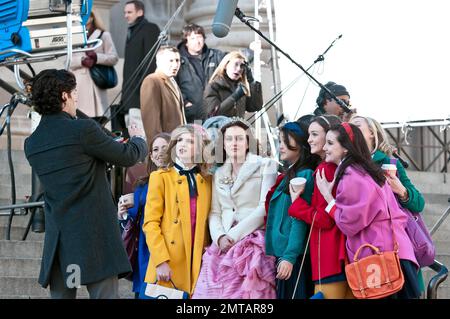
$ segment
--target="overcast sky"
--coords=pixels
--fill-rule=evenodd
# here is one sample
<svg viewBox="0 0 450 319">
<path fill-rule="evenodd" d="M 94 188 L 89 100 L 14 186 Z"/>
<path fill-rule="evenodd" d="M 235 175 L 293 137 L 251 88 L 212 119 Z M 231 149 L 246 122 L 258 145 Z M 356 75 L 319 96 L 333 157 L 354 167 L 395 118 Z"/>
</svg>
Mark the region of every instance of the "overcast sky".
<svg viewBox="0 0 450 319">
<path fill-rule="evenodd" d="M 417 0 L 380 0 L 376 1 L 344 0 L 335 1 L 331 0 L 275 0 L 276 24 L 276 43 L 306 69 L 330 44 L 337 37 L 342 33 L 342 38 L 335 43 L 325 56 L 325 62 L 318 64 L 312 75 L 323 84 L 330 80 L 346 86 L 350 93 L 352 106 L 357 108 L 360 114 L 374 117 L 382 122 L 439 119 L 449 118 L 450 112 L 450 89 L 449 85 L 450 57 L 449 41 L 450 37 L 450 1 L 438 0 L 421 1 Z M 285 113 L 290 119 L 294 117 L 306 90 L 306 95 L 296 117 L 311 112 L 315 107 L 315 100 L 320 89 L 313 83 L 309 84 L 305 75 L 283 98 Z M 280 54 L 280 67 L 283 87 L 303 72 Z"/>
</svg>

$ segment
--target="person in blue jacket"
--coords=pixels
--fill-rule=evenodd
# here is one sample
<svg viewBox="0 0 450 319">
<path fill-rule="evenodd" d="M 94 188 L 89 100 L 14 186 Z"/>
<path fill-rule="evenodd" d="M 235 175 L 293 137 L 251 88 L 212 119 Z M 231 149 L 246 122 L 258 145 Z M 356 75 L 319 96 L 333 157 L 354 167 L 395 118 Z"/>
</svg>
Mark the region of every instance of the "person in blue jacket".
<svg viewBox="0 0 450 319">
<path fill-rule="evenodd" d="M 155 171 L 163 166 L 163 157 L 170 141 L 170 134 L 162 132 L 156 135 L 150 143 L 148 167 L 147 171 L 148 175 L 142 177 L 136 180 L 134 194 L 134 205 L 131 207 L 127 207 L 126 204 L 119 202 L 118 216 L 121 223 L 126 222 L 128 218 L 136 219 L 138 215 L 139 209 L 141 210 L 139 223 L 140 233 L 139 237 L 138 254 L 136 265 L 133 265 L 133 272 L 132 279 L 133 283 L 132 290 L 137 298 L 144 280 L 150 255 L 149 249 L 147 246 L 144 232 L 142 231 L 142 227 L 144 219 L 144 209 L 146 202 L 148 188 L 149 176 L 151 172 Z"/>
</svg>

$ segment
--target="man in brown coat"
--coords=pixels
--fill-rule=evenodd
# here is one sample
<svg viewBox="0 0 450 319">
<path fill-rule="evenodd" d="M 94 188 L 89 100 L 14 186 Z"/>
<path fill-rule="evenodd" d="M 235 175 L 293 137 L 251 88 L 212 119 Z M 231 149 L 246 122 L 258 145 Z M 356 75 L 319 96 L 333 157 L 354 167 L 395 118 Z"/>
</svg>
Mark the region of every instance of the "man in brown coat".
<svg viewBox="0 0 450 319">
<path fill-rule="evenodd" d="M 156 63 L 157 67 L 155 73 L 148 75 L 144 80 L 140 90 L 141 98 L 141 112 L 144 128 L 148 142 L 150 143 L 155 135 L 162 132 L 170 133 L 178 126 L 186 123 L 184 111 L 182 94 L 174 78 L 177 74 L 180 67 L 180 55 L 176 47 L 164 46 L 158 50 L 156 57 Z"/>
</svg>

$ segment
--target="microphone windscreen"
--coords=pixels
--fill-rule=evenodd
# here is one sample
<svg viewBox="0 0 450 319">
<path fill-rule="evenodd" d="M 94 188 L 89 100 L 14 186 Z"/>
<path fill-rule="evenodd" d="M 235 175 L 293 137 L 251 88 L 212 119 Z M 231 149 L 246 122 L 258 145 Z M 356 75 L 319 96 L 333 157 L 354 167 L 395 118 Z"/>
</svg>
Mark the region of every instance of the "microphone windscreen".
<svg viewBox="0 0 450 319">
<path fill-rule="evenodd" d="M 224 37 L 228 34 L 230 30 L 230 26 L 236 9 L 238 0 L 219 0 L 215 16 L 213 22 L 212 27 L 212 31 L 215 36 L 220 38 Z"/>
</svg>

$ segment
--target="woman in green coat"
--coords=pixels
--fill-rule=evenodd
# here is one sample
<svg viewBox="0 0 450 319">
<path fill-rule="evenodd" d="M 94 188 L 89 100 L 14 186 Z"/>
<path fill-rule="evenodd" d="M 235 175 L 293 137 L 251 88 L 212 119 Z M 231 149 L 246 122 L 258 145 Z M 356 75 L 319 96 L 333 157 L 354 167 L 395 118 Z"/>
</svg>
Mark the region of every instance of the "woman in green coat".
<svg viewBox="0 0 450 319">
<path fill-rule="evenodd" d="M 352 118 L 351 123 L 356 125 L 362 132 L 366 140 L 368 146 L 372 153 L 373 161 L 381 166 L 383 164 L 389 164 L 393 155 L 394 148 L 389 144 L 384 130 L 377 121 L 368 117 L 356 116 Z M 387 181 L 396 195 L 401 206 L 411 211 L 412 212 L 419 213 L 423 211 L 425 203 L 424 199 L 421 193 L 417 190 L 408 177 L 404 168 L 400 161 L 396 161 L 397 171 L 397 176 L 392 177 L 388 176 Z"/>
<path fill-rule="evenodd" d="M 357 115 L 351 119 L 351 123 L 355 124 L 362 132 L 365 138 L 367 144 L 372 153 L 372 158 L 374 162 L 380 165 L 386 164 L 390 164 L 394 151 L 394 147 L 389 144 L 385 131 L 377 121 L 371 118 Z M 386 179 L 396 196 L 400 205 L 412 212 L 419 213 L 423 211 L 425 204 L 423 196 L 415 187 L 408 177 L 404 168 L 400 161 L 396 161 L 397 171 L 397 175 L 393 177 L 386 173 Z M 425 290 L 424 286 L 423 277 L 421 272 L 419 269 L 418 276 L 419 285 L 422 292 Z"/>
</svg>

